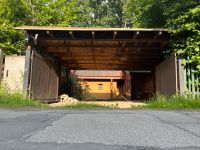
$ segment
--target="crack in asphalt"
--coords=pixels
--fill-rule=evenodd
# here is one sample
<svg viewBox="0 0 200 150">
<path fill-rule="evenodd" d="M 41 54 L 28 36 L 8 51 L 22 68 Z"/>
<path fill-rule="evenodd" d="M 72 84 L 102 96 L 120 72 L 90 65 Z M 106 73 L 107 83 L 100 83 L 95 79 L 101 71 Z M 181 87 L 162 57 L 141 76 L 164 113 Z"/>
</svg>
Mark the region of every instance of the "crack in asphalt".
<svg viewBox="0 0 200 150">
<path fill-rule="evenodd" d="M 174 123 L 175 124 L 167 122 L 156 116 L 152 114 L 144 113 L 145 114 L 153 117 L 164 124 L 166 124 L 179 129 L 184 131 L 185 132 L 195 136 L 199 138 L 200 138 L 200 135 L 199 135 L 188 130 L 178 126 Z"/>
<path fill-rule="evenodd" d="M 39 120 L 41 119 L 37 119 L 35 120 L 39 123 L 40 123 L 44 124 L 42 126 L 44 127 L 39 128 L 37 126 L 33 128 L 35 129 L 30 130 L 32 129 L 28 129 L 28 131 L 25 131 L 19 135 L 15 137 L 9 138 L 4 140 L 0 140 L 0 143 L 3 142 L 15 140 L 21 140 L 21 139 L 25 141 L 27 139 L 33 135 L 35 133 L 39 131 L 41 131 L 45 129 L 47 127 L 51 125 L 52 125 L 53 122 L 58 120 L 64 116 L 65 115 L 60 115 L 60 117 L 58 117 L 52 116 L 52 117 L 48 114 L 44 114 L 42 115 L 47 116 L 43 118 L 45 119 Z M 36 116 L 39 114 L 30 114 L 32 115 L 21 116 L 17 116 L 16 118 L 0 119 L 0 120 L 4 120 L 5 123 L 5 119 L 7 122 L 14 122 L 14 120 L 23 119 L 24 121 L 24 117 L 27 117 L 28 118 L 32 116 Z"/>
</svg>

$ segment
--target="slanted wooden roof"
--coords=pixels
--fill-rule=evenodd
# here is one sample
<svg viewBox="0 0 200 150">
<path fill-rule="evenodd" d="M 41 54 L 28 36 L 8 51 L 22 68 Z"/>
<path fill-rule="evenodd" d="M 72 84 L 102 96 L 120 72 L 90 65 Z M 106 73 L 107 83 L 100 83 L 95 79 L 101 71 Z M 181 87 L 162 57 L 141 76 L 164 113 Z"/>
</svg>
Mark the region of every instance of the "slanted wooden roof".
<svg viewBox="0 0 200 150">
<path fill-rule="evenodd" d="M 164 59 L 163 54 L 164 51 L 170 47 L 168 46 L 169 40 L 169 35 L 167 31 L 163 29 L 155 29 L 121 28 L 94 28 L 72 27 L 46 27 L 28 26 L 23 27 L 18 27 L 15 29 L 25 30 L 29 38 L 35 39 L 35 46 L 39 49 L 47 52 L 60 60 L 62 64 L 67 66 L 73 70 L 152 70 L 159 63 Z"/>
</svg>

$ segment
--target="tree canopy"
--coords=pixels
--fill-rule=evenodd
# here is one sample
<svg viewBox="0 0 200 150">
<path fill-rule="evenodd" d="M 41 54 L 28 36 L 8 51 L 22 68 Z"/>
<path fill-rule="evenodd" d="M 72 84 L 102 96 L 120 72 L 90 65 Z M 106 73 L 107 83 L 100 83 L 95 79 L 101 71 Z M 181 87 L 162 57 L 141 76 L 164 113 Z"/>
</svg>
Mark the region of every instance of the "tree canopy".
<svg viewBox="0 0 200 150">
<path fill-rule="evenodd" d="M 200 54 L 199 50 L 200 42 L 200 4 L 200 0 L 127 0 L 0 0 L 0 48 L 4 50 L 6 54 L 19 54 L 24 48 L 23 46 L 25 37 L 23 32 L 14 30 L 14 27 L 24 25 L 60 26 L 67 26 L 98 27 L 127 27 L 156 28 L 167 28 L 173 35 L 179 35 L 178 38 L 175 36 L 172 45 L 172 51 L 186 54 L 191 57 L 191 62 L 195 63 L 200 71 Z"/>
</svg>

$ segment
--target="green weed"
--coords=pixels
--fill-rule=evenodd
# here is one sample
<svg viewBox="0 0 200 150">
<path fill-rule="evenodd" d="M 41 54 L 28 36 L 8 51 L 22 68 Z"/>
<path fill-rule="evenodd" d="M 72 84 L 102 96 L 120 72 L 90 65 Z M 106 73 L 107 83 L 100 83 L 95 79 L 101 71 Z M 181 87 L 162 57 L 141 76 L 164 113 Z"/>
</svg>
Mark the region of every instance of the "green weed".
<svg viewBox="0 0 200 150">
<path fill-rule="evenodd" d="M 8 92 L 8 90 L 4 87 L 0 87 L 0 107 L 46 107 L 49 105 L 45 104 L 44 104 L 36 100 L 33 100 L 28 98 L 24 96 L 18 92 L 11 92 L 13 93 Z"/>
<path fill-rule="evenodd" d="M 185 109 L 191 110 L 196 109 L 200 109 L 200 97 L 198 96 L 189 95 L 185 96 L 176 95 L 174 96 L 168 97 L 161 95 L 157 94 L 146 103 L 148 104 L 139 108 L 143 108 L 158 109 L 168 109 L 170 110 Z"/>
</svg>

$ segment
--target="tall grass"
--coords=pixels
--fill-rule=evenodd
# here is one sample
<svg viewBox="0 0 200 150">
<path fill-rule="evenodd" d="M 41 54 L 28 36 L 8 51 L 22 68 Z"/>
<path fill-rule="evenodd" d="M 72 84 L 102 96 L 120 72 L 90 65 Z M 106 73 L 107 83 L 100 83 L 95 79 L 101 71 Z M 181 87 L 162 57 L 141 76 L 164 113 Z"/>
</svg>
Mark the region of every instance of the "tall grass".
<svg viewBox="0 0 200 150">
<path fill-rule="evenodd" d="M 194 96 L 190 95 L 184 96 L 177 95 L 168 97 L 161 95 L 158 94 L 149 100 L 148 105 L 144 106 L 145 108 L 162 109 L 193 109 L 199 109 L 200 111 L 200 97 L 198 96 Z"/>
<path fill-rule="evenodd" d="M 47 105 L 35 100 L 30 99 L 24 96 L 18 92 L 14 92 L 10 93 L 5 87 L 0 87 L 0 107 L 47 107 Z"/>
</svg>

